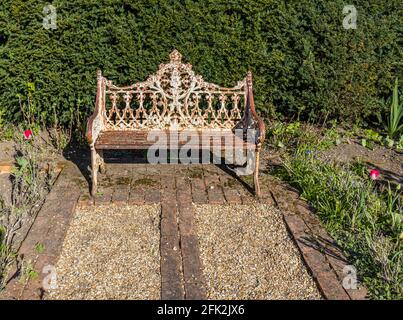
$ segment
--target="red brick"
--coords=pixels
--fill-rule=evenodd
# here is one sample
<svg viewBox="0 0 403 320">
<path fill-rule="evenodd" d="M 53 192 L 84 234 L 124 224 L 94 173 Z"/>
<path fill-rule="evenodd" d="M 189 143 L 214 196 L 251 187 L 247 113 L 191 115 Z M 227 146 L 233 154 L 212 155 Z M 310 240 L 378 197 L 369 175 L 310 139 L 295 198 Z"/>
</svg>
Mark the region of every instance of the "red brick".
<svg viewBox="0 0 403 320">
<path fill-rule="evenodd" d="M 295 214 L 285 213 L 283 213 L 283 216 L 286 223 L 286 225 L 293 236 L 296 240 L 300 239 L 302 237 L 307 235 L 308 228 L 302 218 Z"/>
<path fill-rule="evenodd" d="M 185 283 L 185 299 L 188 300 L 205 300 L 206 298 L 206 292 L 204 287 L 202 283 L 194 283 L 188 282 L 190 283 Z"/>
<path fill-rule="evenodd" d="M 115 186 L 114 191 L 112 197 L 112 202 L 115 203 L 120 204 L 124 204 L 128 202 L 130 190 L 130 185 L 119 184 Z"/>
<path fill-rule="evenodd" d="M 194 209 L 192 204 L 179 204 L 179 215 L 178 213 L 179 226 L 180 234 L 183 235 L 191 235 L 196 234 L 195 225 L 194 218 L 195 220 L 195 214 Z"/>
<path fill-rule="evenodd" d="M 238 192 L 239 193 L 241 198 L 242 204 L 250 204 L 255 202 L 256 200 L 254 196 L 246 187 L 239 183 L 240 184 L 236 184 L 235 187 Z"/>
<path fill-rule="evenodd" d="M 191 184 L 192 198 L 193 202 L 199 204 L 204 204 L 208 203 L 208 199 L 205 184 L 202 178 L 192 178 L 191 180 Z"/>
<path fill-rule="evenodd" d="M 178 234 L 177 215 L 177 211 L 176 204 L 172 203 L 165 203 L 161 205 L 161 235 L 164 236 L 177 236 Z"/>
<path fill-rule="evenodd" d="M 139 166 L 136 171 L 136 169 L 133 169 L 133 173 L 130 185 L 129 192 L 129 196 L 128 203 L 131 204 L 139 205 L 144 204 L 146 191 L 144 187 L 145 186 L 138 183 L 137 182 L 137 181 L 144 178 L 144 174 L 143 176 L 139 171 L 145 170 L 145 167 Z"/>
<path fill-rule="evenodd" d="M 237 190 L 230 187 L 225 187 L 224 185 L 223 189 L 225 198 L 228 203 L 233 204 L 241 204 L 242 202 L 241 196 L 240 195 Z"/>
<path fill-rule="evenodd" d="M 190 181 L 186 178 L 181 176 L 176 178 L 176 190 L 177 198 L 178 202 L 185 203 L 190 203 L 192 202 L 192 198 Z"/>
<path fill-rule="evenodd" d="M 94 199 L 90 196 L 87 194 L 82 194 L 79 199 L 78 202 L 78 206 L 85 207 L 89 206 L 94 205 Z"/>
<path fill-rule="evenodd" d="M 160 188 L 161 192 L 161 203 L 174 202 L 176 202 L 176 189 L 175 176 L 167 175 L 162 175 L 160 178 L 161 184 Z"/>
<path fill-rule="evenodd" d="M 152 203 L 150 204 L 155 204 L 160 202 L 161 200 L 161 194 L 159 189 L 153 189 L 155 188 L 146 191 L 148 192 L 145 193 L 144 202 L 147 204 Z"/>
<path fill-rule="evenodd" d="M 224 204 L 225 200 L 223 192 L 219 182 L 219 176 L 217 175 L 207 175 L 205 178 L 206 189 L 207 189 L 209 203 L 214 204 Z"/>
<path fill-rule="evenodd" d="M 179 282 L 182 280 L 181 271 L 182 262 L 178 236 L 161 236 L 161 261 L 160 259 L 161 266 L 161 282 Z"/>
<path fill-rule="evenodd" d="M 113 188 L 111 187 L 105 187 L 99 186 L 94 200 L 95 205 L 102 204 L 107 204 L 111 203 L 112 199 L 113 192 Z"/>
<path fill-rule="evenodd" d="M 145 194 L 144 190 L 138 189 L 130 189 L 130 191 L 128 203 L 131 204 L 139 205 L 144 204 L 145 200 Z"/>
<path fill-rule="evenodd" d="M 169 282 L 162 282 L 161 285 L 161 299 L 164 300 L 184 300 L 184 292 L 183 283 L 180 281 L 171 281 Z"/>
<path fill-rule="evenodd" d="M 181 238 L 182 250 L 182 254 L 184 273 L 184 278 L 185 282 L 201 282 L 203 277 L 202 276 L 202 272 L 200 256 L 197 235 L 183 235 Z"/>
<path fill-rule="evenodd" d="M 334 272 L 330 266 L 327 262 L 323 254 L 317 250 L 309 247 L 299 242 L 298 245 L 302 253 L 304 259 L 307 265 L 313 276 L 316 280 L 321 291 L 327 300 L 350 300 L 349 296 L 343 288 L 341 283 Z"/>
</svg>

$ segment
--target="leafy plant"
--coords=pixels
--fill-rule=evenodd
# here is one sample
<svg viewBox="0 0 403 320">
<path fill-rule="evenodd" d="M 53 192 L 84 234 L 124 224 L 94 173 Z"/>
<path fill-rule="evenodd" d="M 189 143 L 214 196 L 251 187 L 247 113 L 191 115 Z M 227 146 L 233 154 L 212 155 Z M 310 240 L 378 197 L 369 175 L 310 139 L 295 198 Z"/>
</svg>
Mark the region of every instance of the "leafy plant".
<svg viewBox="0 0 403 320">
<path fill-rule="evenodd" d="M 382 135 L 375 131 L 370 129 L 365 129 L 363 132 L 364 138 L 361 139 L 361 145 L 371 150 L 373 150 L 375 143 L 381 144 L 379 143 L 381 143 L 383 139 Z"/>
<path fill-rule="evenodd" d="M 24 94 L 18 94 L 16 95 L 19 101 L 20 110 L 22 111 L 24 121 L 31 127 L 35 124 L 39 122 L 40 118 L 39 119 L 40 113 L 39 108 L 34 98 L 35 92 L 36 91 L 34 82 L 25 82 Z"/>
<path fill-rule="evenodd" d="M 302 123 L 298 121 L 286 123 L 287 122 L 276 121 L 269 126 L 268 133 L 269 139 L 271 139 L 273 145 L 280 149 L 287 148 L 291 148 L 296 145 L 299 141 L 303 140 L 305 141 L 309 140 L 313 137 L 312 132 L 309 131 L 309 128 L 302 128 L 301 124 Z"/>
<path fill-rule="evenodd" d="M 21 271 L 21 275 L 19 279 L 20 282 L 23 283 L 29 280 L 30 279 L 36 279 L 38 276 L 38 274 L 33 268 L 32 262 L 29 260 L 23 260 L 22 262 Z"/>
<path fill-rule="evenodd" d="M 367 139 L 378 143 L 382 141 L 382 135 L 377 132 L 373 130 L 369 129 L 365 129 L 364 131 L 364 135 Z"/>
<path fill-rule="evenodd" d="M 401 102 L 399 103 L 398 79 L 399 78 L 396 78 L 392 96 L 391 104 L 390 105 L 390 110 L 387 125 L 387 130 L 389 138 L 392 139 L 398 134 L 400 133 L 403 128 L 403 123 L 401 123 L 401 120 L 403 116 L 403 103 Z"/>
<path fill-rule="evenodd" d="M 333 120 L 332 126 L 324 132 L 323 137 L 321 140 L 321 144 L 324 149 L 328 148 L 334 145 L 338 145 L 342 143 L 342 138 L 337 130 L 337 123 Z"/>
<path fill-rule="evenodd" d="M 6 202 L 0 196 L 0 290 L 2 289 L 7 278 L 7 273 L 10 266 L 17 258 L 16 252 L 21 240 L 17 235 L 23 226 L 29 226 L 32 222 L 44 199 L 46 194 L 49 190 L 52 177 L 50 172 L 40 172 L 39 165 L 37 161 L 39 149 L 34 147 L 32 141 L 25 141 L 21 138 L 16 140 L 18 157 L 16 157 L 16 164 L 12 171 L 11 179 L 12 185 L 11 198 L 11 202 Z M 36 273 L 28 268 L 25 276 L 34 277 Z M 35 249 L 41 250 L 41 245 Z"/>
<path fill-rule="evenodd" d="M 0 128 L 0 141 L 7 140 L 5 141 L 11 140 L 13 139 L 15 132 L 15 126 L 12 125 L 12 124 L 8 124 Z"/>
<path fill-rule="evenodd" d="M 324 163 L 306 151 L 306 146 L 300 145 L 293 157 L 287 156 L 284 162 L 285 172 L 278 172 L 282 177 L 301 190 L 301 196 L 309 201 L 329 231 L 355 265 L 374 298 L 403 299 L 403 289 L 401 285 L 403 258 L 403 241 L 401 237 L 403 229 L 403 221 L 401 201 L 402 193 L 398 187 L 394 192 L 389 185 L 385 192 L 378 188 L 375 182 L 369 179 L 363 164 L 359 162 L 351 166 L 330 164 Z"/>
<path fill-rule="evenodd" d="M 389 148 L 392 148 L 393 147 L 395 143 L 394 140 L 389 138 L 390 137 L 385 137 L 384 142 L 385 142 L 385 146 Z"/>
<path fill-rule="evenodd" d="M 36 249 L 37 253 L 43 253 L 43 252 L 45 248 L 44 244 L 40 243 L 37 243 L 35 246 L 35 251 Z"/>
<path fill-rule="evenodd" d="M 367 148 L 371 150 L 373 150 L 374 144 L 372 140 L 368 140 L 364 138 L 362 139 L 361 140 L 361 144 L 362 146 Z"/>
<path fill-rule="evenodd" d="M 0 130 L 4 127 L 5 123 L 5 120 L 6 110 L 1 107 L 0 110 Z"/>
<path fill-rule="evenodd" d="M 400 151 L 401 150 L 403 150 L 403 135 L 401 135 L 398 143 L 396 146 L 396 149 Z"/>
<path fill-rule="evenodd" d="M 357 175 L 362 178 L 364 178 L 368 176 L 368 168 L 366 164 L 360 159 L 359 159 L 351 164 L 351 170 Z"/>
</svg>

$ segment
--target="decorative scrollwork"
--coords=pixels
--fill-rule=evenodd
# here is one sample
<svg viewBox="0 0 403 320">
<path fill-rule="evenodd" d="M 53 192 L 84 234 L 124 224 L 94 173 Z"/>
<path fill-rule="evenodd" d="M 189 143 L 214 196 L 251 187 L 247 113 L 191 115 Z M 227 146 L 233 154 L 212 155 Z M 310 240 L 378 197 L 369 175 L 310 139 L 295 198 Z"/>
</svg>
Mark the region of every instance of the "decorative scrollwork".
<svg viewBox="0 0 403 320">
<path fill-rule="evenodd" d="M 104 78 L 104 82 L 106 98 L 109 98 L 109 106 L 102 111 L 105 121 L 105 130 L 122 130 L 158 128 L 165 129 L 174 127 L 178 129 L 187 128 L 198 128 L 231 129 L 240 121 L 244 110 L 240 107 L 241 101 L 246 102 L 246 93 L 245 89 L 246 79 L 239 81 L 235 87 L 227 88 L 203 81 L 202 77 L 194 73 L 191 64 L 185 64 L 181 63 L 182 55 L 175 49 L 170 55 L 170 62 L 166 64 L 160 64 L 159 69 L 154 75 L 149 76 L 147 80 L 125 87 L 116 86 L 111 81 Z M 124 104 L 124 108 L 119 108 L 120 103 Z"/>
</svg>

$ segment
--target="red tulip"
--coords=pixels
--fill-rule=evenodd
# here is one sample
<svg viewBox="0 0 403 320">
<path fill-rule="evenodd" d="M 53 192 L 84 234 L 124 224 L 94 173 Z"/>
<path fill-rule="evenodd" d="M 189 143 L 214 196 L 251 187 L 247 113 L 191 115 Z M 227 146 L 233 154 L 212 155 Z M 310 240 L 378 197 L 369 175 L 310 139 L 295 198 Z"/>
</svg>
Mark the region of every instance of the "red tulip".
<svg viewBox="0 0 403 320">
<path fill-rule="evenodd" d="M 32 131 L 29 129 L 28 129 L 24 131 L 24 137 L 27 141 L 28 140 L 32 138 Z"/>
<path fill-rule="evenodd" d="M 370 178 L 373 180 L 375 180 L 379 178 L 380 174 L 378 170 L 374 169 L 373 168 L 370 172 Z"/>
</svg>

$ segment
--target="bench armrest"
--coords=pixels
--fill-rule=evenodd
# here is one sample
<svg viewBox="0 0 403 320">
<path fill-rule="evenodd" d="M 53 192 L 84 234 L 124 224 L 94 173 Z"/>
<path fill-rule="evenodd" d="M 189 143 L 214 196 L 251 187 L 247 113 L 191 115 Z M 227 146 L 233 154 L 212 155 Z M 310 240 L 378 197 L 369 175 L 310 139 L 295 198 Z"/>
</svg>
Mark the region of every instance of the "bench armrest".
<svg viewBox="0 0 403 320">
<path fill-rule="evenodd" d="M 94 112 L 88 120 L 87 124 L 86 137 L 88 142 L 91 146 L 95 145 L 97 139 L 104 126 L 103 115 L 103 111 L 105 110 L 104 89 L 104 83 L 101 71 L 99 69 L 97 72 L 97 91 Z"/>
<path fill-rule="evenodd" d="M 262 119 L 258 115 L 255 108 L 253 93 L 252 88 L 252 73 L 249 71 L 246 78 L 246 84 L 245 88 L 246 92 L 246 100 L 245 113 L 242 121 L 242 125 L 245 133 L 247 129 L 252 129 L 256 130 L 255 138 L 255 142 L 258 147 L 262 145 L 265 139 L 265 125 Z"/>
</svg>

